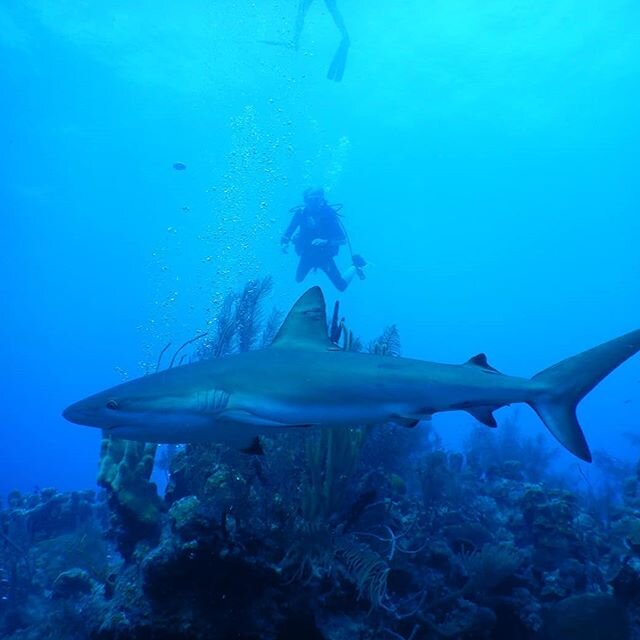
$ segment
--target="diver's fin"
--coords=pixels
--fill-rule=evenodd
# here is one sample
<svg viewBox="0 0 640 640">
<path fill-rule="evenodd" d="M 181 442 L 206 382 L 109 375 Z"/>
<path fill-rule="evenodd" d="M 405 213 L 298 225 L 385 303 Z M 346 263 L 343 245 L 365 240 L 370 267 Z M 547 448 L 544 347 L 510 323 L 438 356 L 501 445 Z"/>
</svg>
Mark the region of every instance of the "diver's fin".
<svg viewBox="0 0 640 640">
<path fill-rule="evenodd" d="M 562 361 L 535 375 L 531 380 L 534 385 L 535 397 L 528 402 L 559 442 L 575 455 L 585 461 L 591 462 L 592 458 L 589 448 L 576 416 L 576 407 L 585 395 L 612 371 L 640 350 L 640 330 L 636 330 Z"/>
<path fill-rule="evenodd" d="M 486 426 L 493 428 L 497 428 L 497 423 L 492 413 L 492 412 L 499 407 L 480 407 L 476 407 L 469 409 L 464 409 L 477 420 Z"/>
<path fill-rule="evenodd" d="M 327 79 L 339 82 L 342 80 L 346 65 L 347 55 L 349 50 L 350 44 L 349 38 L 345 36 L 341 41 L 335 53 L 327 74 Z"/>
<path fill-rule="evenodd" d="M 271 348 L 283 348 L 317 350 L 325 350 L 335 348 L 328 336 L 325 301 L 320 287 L 315 286 L 304 293 L 293 306 L 289 312 L 272 343 Z"/>
</svg>

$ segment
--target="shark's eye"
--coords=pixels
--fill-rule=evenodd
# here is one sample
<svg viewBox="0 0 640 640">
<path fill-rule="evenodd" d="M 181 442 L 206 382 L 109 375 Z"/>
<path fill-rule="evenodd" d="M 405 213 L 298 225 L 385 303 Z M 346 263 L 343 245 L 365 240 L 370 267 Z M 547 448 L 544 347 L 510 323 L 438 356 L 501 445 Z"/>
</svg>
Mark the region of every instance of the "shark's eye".
<svg viewBox="0 0 640 640">
<path fill-rule="evenodd" d="M 112 410 L 117 410 L 118 408 L 118 404 L 116 400 L 110 399 L 112 400 L 108 400 L 106 404 L 106 408 Z"/>
</svg>

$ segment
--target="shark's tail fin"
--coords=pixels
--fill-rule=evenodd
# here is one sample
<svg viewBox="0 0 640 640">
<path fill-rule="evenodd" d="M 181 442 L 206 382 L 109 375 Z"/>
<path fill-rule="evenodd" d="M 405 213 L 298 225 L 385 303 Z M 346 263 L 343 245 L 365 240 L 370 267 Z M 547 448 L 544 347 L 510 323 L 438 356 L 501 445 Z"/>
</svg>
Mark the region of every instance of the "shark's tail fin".
<svg viewBox="0 0 640 640">
<path fill-rule="evenodd" d="M 576 416 L 576 407 L 585 395 L 613 370 L 640 350 L 640 329 L 564 360 L 534 376 L 532 380 L 538 387 L 537 397 L 529 403 L 537 413 L 550 431 L 568 450 L 589 463 L 592 459 L 590 451 Z"/>
</svg>

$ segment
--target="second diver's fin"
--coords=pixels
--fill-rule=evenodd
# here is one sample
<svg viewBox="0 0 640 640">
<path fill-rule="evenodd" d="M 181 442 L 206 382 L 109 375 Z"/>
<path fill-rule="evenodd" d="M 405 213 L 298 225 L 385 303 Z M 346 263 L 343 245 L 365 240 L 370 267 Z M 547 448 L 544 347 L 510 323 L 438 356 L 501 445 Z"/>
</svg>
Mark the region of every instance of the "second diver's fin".
<svg viewBox="0 0 640 640">
<path fill-rule="evenodd" d="M 346 65 L 347 55 L 349 50 L 350 44 L 349 38 L 346 35 L 341 41 L 335 53 L 327 74 L 327 79 L 339 82 L 342 80 Z"/>
</svg>

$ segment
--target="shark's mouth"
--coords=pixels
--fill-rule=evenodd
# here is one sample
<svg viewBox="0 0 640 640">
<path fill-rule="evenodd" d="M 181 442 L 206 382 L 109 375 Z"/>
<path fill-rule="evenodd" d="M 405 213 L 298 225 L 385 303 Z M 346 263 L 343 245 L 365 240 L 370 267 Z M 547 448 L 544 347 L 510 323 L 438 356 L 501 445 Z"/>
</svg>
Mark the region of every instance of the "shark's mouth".
<svg viewBox="0 0 640 640">
<path fill-rule="evenodd" d="M 118 424 L 120 425 L 115 425 L 102 427 L 103 432 L 108 435 L 116 435 L 120 432 L 131 429 L 133 425 L 128 425 Z"/>
<path fill-rule="evenodd" d="M 145 443 L 148 439 L 148 434 L 145 434 L 145 430 L 136 425 L 122 424 L 117 425 L 102 427 L 102 431 L 103 437 L 111 438 L 111 437 L 119 439 L 128 440 L 144 441 Z"/>
</svg>

